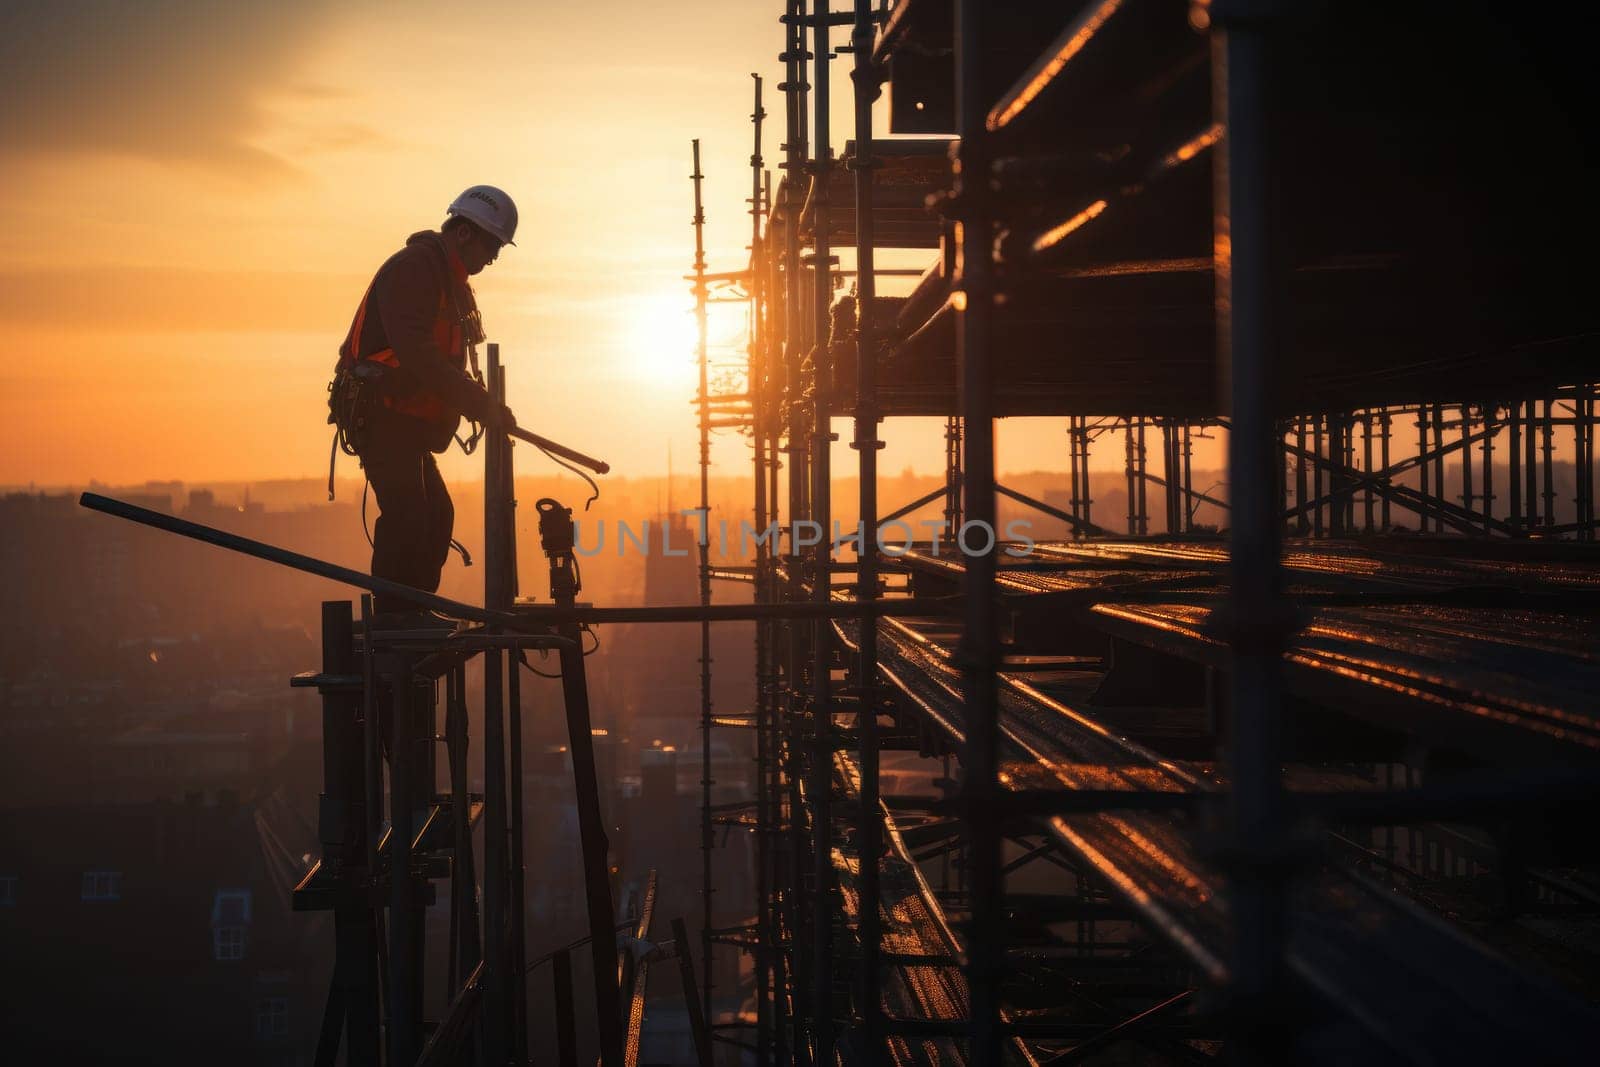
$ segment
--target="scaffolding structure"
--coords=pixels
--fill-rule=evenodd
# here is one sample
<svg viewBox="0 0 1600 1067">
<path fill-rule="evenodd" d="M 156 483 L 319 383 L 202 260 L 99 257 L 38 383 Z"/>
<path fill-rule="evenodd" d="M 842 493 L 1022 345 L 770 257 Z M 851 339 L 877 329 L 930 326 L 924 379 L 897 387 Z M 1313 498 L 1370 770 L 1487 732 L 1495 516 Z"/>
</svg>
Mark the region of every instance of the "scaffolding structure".
<svg viewBox="0 0 1600 1067">
<path fill-rule="evenodd" d="M 1596 854 L 1580 829 L 1595 810 L 1600 717 L 1586 651 L 1593 639 L 1596 319 L 1574 285 L 1600 221 L 1586 201 L 1594 154 L 1560 105 L 1585 115 L 1576 56 L 1529 19 L 1477 4 L 1442 18 L 1239 3 L 1092 2 L 990 5 L 971 0 L 782 4 L 782 176 L 774 193 L 762 152 L 762 82 L 756 78 L 747 271 L 751 332 L 745 384 L 710 395 L 701 345 L 702 475 L 712 429 L 736 427 L 752 442 L 755 529 L 784 528 L 782 543 L 757 542 L 753 573 L 702 563 L 703 576 L 750 582 L 758 605 L 857 604 L 855 617 L 773 615 L 756 624 L 754 712 L 713 717 L 706 690 L 703 729 L 756 729 L 756 900 L 710 902 L 717 875 L 706 863 L 707 931 L 750 955 L 749 1012 L 714 1025 L 714 1036 L 764 1064 L 1086 1062 L 1114 1047 L 1137 1062 L 1441 1061 L 1493 1055 L 1579 1063 L 1600 1029 L 1595 1005 L 1466 937 L 1426 906 L 1426 879 L 1463 870 L 1490 882 L 1500 918 L 1555 900 L 1592 919 Z M 1051 505 L 996 481 L 994 420 L 1017 415 L 1065 419 L 1066 506 Z M 899 415 L 944 418 L 943 487 L 893 510 L 877 500 L 880 428 Z M 862 527 L 842 544 L 796 536 L 797 524 L 832 530 L 834 420 L 851 417 Z M 1452 139 L 1486 118 L 1515 119 L 1544 152 L 1538 182 L 1489 150 L 1460 172 Z M 1019 559 L 994 537 L 1002 499 L 1064 524 L 1068 536 Z M 883 794 L 883 753 L 943 757 L 942 797 Z M 932 263 L 905 297 L 879 296 L 875 252 L 922 248 Z M 1126 516 L 1095 510 L 1089 462 L 1117 449 L 1124 460 Z M 854 134 L 838 157 L 830 130 L 833 59 L 850 60 Z M 946 543 L 884 545 L 884 531 L 937 504 Z M 1450 80 L 1492 41 L 1511 42 L 1494 87 Z M 1225 484 L 1196 488 L 1196 442 L 1226 439 Z M 1051 863 L 1063 877 L 1050 893 L 1007 888 L 1017 873 Z M 696 294 L 703 333 L 707 303 L 696 143 Z M 1484 212 L 1496 199 L 1536 208 L 1527 228 Z M 874 105 L 887 89 L 892 132 L 874 132 Z M 709 1012 L 714 980 L 708 943 L 702 977 Z M 908 598 L 942 598 L 920 617 Z"/>
<path fill-rule="evenodd" d="M 1600 1034 L 1592 960 L 1533 944 L 1520 916 L 1561 937 L 1600 924 L 1600 872 L 1591 830 L 1600 788 L 1600 672 L 1594 650 L 1596 318 L 1585 264 L 1600 235 L 1592 147 L 1559 105 L 1582 96 L 1581 36 L 1521 37 L 1536 17 L 1458 4 L 1450 21 L 1415 12 L 1312 11 L 1260 0 L 989 3 L 785 0 L 781 181 L 764 170 L 762 79 L 754 80 L 750 263 L 727 275 L 707 271 L 698 142 L 694 147 L 701 509 L 709 511 L 710 435 L 730 427 L 750 434 L 755 529 L 788 532 L 756 543 L 753 568 L 714 566 L 702 535 L 698 604 L 618 608 L 580 604 L 570 510 L 537 502 L 551 602 L 518 597 L 510 441 L 485 444 L 485 605 L 467 605 L 90 493 L 88 507 L 444 612 L 441 627 L 390 631 L 345 600 L 323 605 L 323 667 L 295 680 L 323 697 L 324 777 L 320 861 L 294 893 L 297 907 L 333 911 L 338 955 L 316 1062 L 519 1065 L 529 1060 L 523 823 L 520 660 L 527 647 L 558 654 L 582 848 L 598 1057 L 605 1067 L 637 1065 L 649 964 L 615 936 L 651 937 L 655 880 L 619 922 L 590 725 L 582 628 L 599 622 L 700 623 L 703 908 L 697 979 L 685 923 L 671 924 L 699 1061 L 774 1064 L 1173 1062 L 1586 1062 Z M 711 749 L 716 729 L 755 731 L 755 900 L 718 895 Z M 1065 508 L 998 481 L 995 420 L 1023 416 L 1065 419 Z M 943 419 L 946 475 L 931 494 L 886 510 L 877 493 L 883 426 L 907 415 Z M 706 344 L 707 307 L 725 284 L 743 287 L 752 325 L 745 386 L 714 395 Z M 710 625 L 755 622 L 756 706 L 746 715 L 713 708 Z M 832 443 L 837 419 L 851 418 L 863 528 L 835 546 Z M 573 951 L 551 956 L 560 1062 L 577 1063 Z M 483 796 L 469 793 L 466 663 L 484 660 Z M 997 536 L 1002 499 L 1066 526 L 1024 554 Z M 878 251 L 917 248 L 934 260 L 905 297 L 879 294 Z M 884 789 L 883 762 L 909 754 L 941 760 L 933 794 Z M 850 55 L 854 137 L 833 153 L 831 61 Z M 879 534 L 930 506 L 945 518 L 945 540 L 885 547 Z M 1126 515 L 1097 508 L 1090 471 L 1110 452 L 1122 456 Z M 1227 438 L 1226 487 L 1195 488 L 1196 440 Z M 449 888 L 448 931 L 430 954 L 424 913 L 440 887 Z M 1484 122 L 1540 152 L 1482 152 Z M 750 603 L 712 603 L 719 578 L 750 582 Z M 715 966 L 719 944 L 750 955 L 749 975 Z M 597 470 L 604 465 L 518 430 L 519 437 Z M 874 104 L 887 87 L 891 133 L 874 132 Z M 755 1009 L 714 1016 L 721 988 Z M 503 399 L 504 375 L 491 345 L 489 390 Z M 1452 919 L 1466 902 L 1484 907 L 1476 927 Z M 428 1019 L 424 990 L 438 986 L 446 1009 Z M 1494 50 L 1495 78 L 1465 77 Z"/>
</svg>

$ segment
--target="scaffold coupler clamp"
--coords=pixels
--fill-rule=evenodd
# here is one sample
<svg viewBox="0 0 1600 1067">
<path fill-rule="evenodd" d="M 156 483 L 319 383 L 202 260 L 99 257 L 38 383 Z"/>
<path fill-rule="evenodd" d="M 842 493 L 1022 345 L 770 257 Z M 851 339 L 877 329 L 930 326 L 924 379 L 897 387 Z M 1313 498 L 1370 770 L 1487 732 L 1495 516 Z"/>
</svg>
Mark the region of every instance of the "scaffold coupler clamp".
<svg viewBox="0 0 1600 1067">
<path fill-rule="evenodd" d="M 580 587 L 574 562 L 575 527 L 571 509 L 550 498 L 541 498 L 536 505 L 542 549 L 550 561 L 552 599 L 558 603 L 572 603 Z"/>
</svg>

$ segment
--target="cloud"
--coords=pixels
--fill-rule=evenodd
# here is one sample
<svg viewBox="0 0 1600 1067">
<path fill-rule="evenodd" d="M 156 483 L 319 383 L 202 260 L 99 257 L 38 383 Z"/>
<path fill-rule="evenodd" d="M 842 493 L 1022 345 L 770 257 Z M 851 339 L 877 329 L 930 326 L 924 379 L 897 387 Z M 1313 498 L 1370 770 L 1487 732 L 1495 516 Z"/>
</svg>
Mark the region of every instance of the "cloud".
<svg viewBox="0 0 1600 1067">
<path fill-rule="evenodd" d="M 308 100 L 339 100 L 348 99 L 353 95 L 349 89 L 334 86 L 319 82 L 299 82 L 285 87 L 283 91 L 285 95 Z"/>
<path fill-rule="evenodd" d="M 153 333 L 216 332 L 318 332 L 330 337 L 330 350 L 337 346 L 366 284 L 363 276 L 301 272 L 200 270 L 162 267 L 77 267 L 56 269 L 0 270 L 0 325 L 36 329 L 70 325 L 73 330 Z"/>
<path fill-rule="evenodd" d="M 400 142 L 371 126 L 354 122 L 336 122 L 318 126 L 295 134 L 292 139 L 298 150 L 303 153 L 316 153 L 346 151 L 360 149 L 371 150 L 395 147 Z"/>
<path fill-rule="evenodd" d="M 243 178 L 273 178 L 295 173 L 292 164 L 251 144 L 267 123 L 262 98 L 294 83 L 294 62 L 303 43 L 315 36 L 323 21 L 314 0 L 276 0 L 268 4 L 217 3 L 212 0 L 51 0 L 10 0 L 0 7 L 0 69 L 7 71 L 7 90 L 0 98 L 0 152 L 13 157 L 41 153 L 107 153 L 210 168 Z"/>
</svg>

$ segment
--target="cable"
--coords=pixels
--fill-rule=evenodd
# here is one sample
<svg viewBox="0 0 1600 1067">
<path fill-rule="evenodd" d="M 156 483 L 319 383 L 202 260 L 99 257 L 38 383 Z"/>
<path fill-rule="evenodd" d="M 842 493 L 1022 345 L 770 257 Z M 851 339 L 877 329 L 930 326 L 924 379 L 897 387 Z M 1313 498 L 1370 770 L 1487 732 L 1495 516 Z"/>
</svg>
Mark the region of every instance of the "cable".
<svg viewBox="0 0 1600 1067">
<path fill-rule="evenodd" d="M 594 501 L 598 499 L 600 491 L 596 483 L 581 469 L 569 463 L 540 446 L 535 446 L 548 458 L 559 465 L 578 475 L 591 489 L 591 495 L 584 505 L 584 510 L 587 511 Z"/>
<path fill-rule="evenodd" d="M 563 952 L 569 952 L 590 943 L 593 939 L 591 935 L 579 939 L 559 949 L 554 950 L 538 957 L 526 965 L 525 973 L 530 973 L 533 969 L 557 956 Z M 615 926 L 615 931 L 620 933 L 634 926 L 637 920 L 631 918 L 620 922 Z"/>
<path fill-rule="evenodd" d="M 518 658 L 522 666 L 538 676 L 549 679 L 559 679 L 563 676 L 559 673 L 548 673 L 540 670 L 532 665 L 527 658 L 526 649 L 518 649 Z"/>
<path fill-rule="evenodd" d="M 363 529 L 369 548 L 375 548 L 373 537 L 367 520 L 367 503 L 370 486 L 370 479 L 365 479 L 361 507 L 361 517 Z M 455 550 L 460 556 L 464 567 L 470 568 L 473 564 L 472 559 L 467 549 L 459 540 L 452 538 L 448 548 Z"/>
<path fill-rule="evenodd" d="M 549 679 L 558 679 L 562 677 L 561 673 L 548 673 L 540 670 L 528 660 L 525 649 L 518 649 L 518 658 L 522 666 L 538 676 Z M 593 639 L 593 644 L 581 654 L 586 658 L 596 653 L 602 645 L 598 633 L 586 625 L 581 627 L 581 632 L 587 635 Z"/>
</svg>

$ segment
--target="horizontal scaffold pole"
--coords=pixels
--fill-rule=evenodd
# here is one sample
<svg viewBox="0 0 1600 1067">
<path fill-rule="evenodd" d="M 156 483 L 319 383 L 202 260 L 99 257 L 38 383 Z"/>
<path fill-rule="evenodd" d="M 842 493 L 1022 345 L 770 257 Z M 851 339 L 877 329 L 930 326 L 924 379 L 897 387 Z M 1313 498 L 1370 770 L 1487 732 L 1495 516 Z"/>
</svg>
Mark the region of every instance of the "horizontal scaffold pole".
<svg viewBox="0 0 1600 1067">
<path fill-rule="evenodd" d="M 563 622 L 590 624 L 759 621 L 777 619 L 838 619 L 868 617 L 918 617 L 948 614 L 958 606 L 959 598 L 947 597 L 890 599 L 864 603 L 852 601 L 772 603 L 614 607 L 538 605 L 520 605 L 509 611 L 494 611 L 441 596 L 269 544 L 94 493 L 82 493 L 80 506 L 365 590 L 408 599 L 454 618 L 533 633 Z"/>
<path fill-rule="evenodd" d="M 201 524 L 97 494 L 86 492 L 80 495 L 80 506 L 131 521 L 366 590 L 415 602 L 457 618 L 486 623 L 499 620 L 496 613 L 359 571 Z"/>
</svg>

